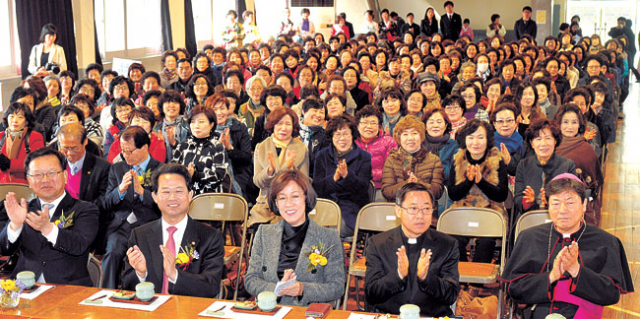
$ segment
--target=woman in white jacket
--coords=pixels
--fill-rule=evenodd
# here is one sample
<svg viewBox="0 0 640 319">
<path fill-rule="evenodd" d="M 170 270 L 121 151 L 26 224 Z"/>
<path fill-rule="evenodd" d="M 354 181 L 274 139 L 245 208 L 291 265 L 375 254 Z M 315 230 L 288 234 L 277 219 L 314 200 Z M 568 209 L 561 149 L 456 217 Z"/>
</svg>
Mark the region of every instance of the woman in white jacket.
<svg viewBox="0 0 640 319">
<path fill-rule="evenodd" d="M 63 48 L 55 43 L 57 36 L 56 27 L 50 23 L 43 26 L 40 37 L 40 43 L 34 46 L 31 51 L 29 58 L 29 62 L 28 69 L 29 73 L 43 77 L 50 74 L 45 67 L 48 63 L 55 63 L 60 69 L 58 73 L 67 69 L 67 64 Z"/>
</svg>

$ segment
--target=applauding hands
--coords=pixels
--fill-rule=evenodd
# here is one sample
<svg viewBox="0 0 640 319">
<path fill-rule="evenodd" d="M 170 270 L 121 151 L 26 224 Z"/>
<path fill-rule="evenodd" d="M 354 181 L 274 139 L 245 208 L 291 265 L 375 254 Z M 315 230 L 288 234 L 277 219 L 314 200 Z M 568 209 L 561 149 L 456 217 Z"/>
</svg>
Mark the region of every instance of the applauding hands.
<svg viewBox="0 0 640 319">
<path fill-rule="evenodd" d="M 573 242 L 572 244 L 563 248 L 558 254 L 555 259 L 553 263 L 553 267 L 549 275 L 550 283 L 552 283 L 560 279 L 565 272 L 569 272 L 570 275 L 574 278 L 576 278 L 578 274 L 580 269 L 580 265 L 578 261 L 579 249 L 577 242 Z"/>
<path fill-rule="evenodd" d="M 421 250 L 420 257 L 418 260 L 417 271 L 417 276 L 420 281 L 425 280 L 429 271 L 430 261 L 432 254 L 431 249 L 427 250 L 423 249 Z M 409 266 L 409 262 L 405 246 L 403 245 L 397 250 L 396 254 L 398 258 L 398 274 L 400 279 L 404 279 L 408 274 Z"/>
</svg>

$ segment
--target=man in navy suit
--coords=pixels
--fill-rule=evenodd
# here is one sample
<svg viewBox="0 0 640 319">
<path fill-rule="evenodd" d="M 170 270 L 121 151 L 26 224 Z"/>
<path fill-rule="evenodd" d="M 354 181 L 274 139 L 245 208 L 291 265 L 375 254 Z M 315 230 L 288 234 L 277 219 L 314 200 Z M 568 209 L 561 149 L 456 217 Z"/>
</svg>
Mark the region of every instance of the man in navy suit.
<svg viewBox="0 0 640 319">
<path fill-rule="evenodd" d="M 153 174 L 153 190 L 152 195 L 162 214 L 161 218 L 134 229 L 130 238 L 127 253 L 125 274 L 123 280 L 123 289 L 134 290 L 138 283 L 147 281 L 154 283 L 155 292 L 213 298 L 218 294 L 223 270 L 224 240 L 221 232 L 191 219 L 188 215 L 189 206 L 193 196 L 190 174 L 185 166 L 177 164 L 165 164 Z"/>
<path fill-rule="evenodd" d="M 460 15 L 453 12 L 454 5 L 452 1 L 445 1 L 444 6 L 446 13 L 441 16 L 440 23 L 440 27 L 442 34 L 444 40 L 449 39 L 455 42 L 459 37 L 462 27 L 462 19 Z"/>
<path fill-rule="evenodd" d="M 7 194 L 4 206 L 10 222 L 0 231 L 0 252 L 6 255 L 21 252 L 13 276 L 23 270 L 33 271 L 38 282 L 91 286 L 92 282 L 87 267 L 90 246 L 98 230 L 98 208 L 93 204 L 72 198 L 65 190 L 67 179 L 65 156 L 50 148 L 41 148 L 29 154 L 25 161 L 25 168 L 29 185 L 37 197 L 27 204 L 25 199 L 18 200 L 13 192 Z"/>
<path fill-rule="evenodd" d="M 162 163 L 152 158 L 149 154 L 150 139 L 148 133 L 142 128 L 138 126 L 130 126 L 122 132 L 120 137 L 122 154 L 125 160 L 111 166 L 107 191 L 103 201 L 103 209 L 106 213 L 108 225 L 106 233 L 107 239 L 106 253 L 102 264 L 104 272 L 104 284 L 106 288 L 116 289 L 119 283 L 120 275 L 124 265 L 124 258 L 128 247 L 127 243 L 133 228 L 143 225 L 160 217 L 160 213 L 151 195 L 151 175 Z"/>
</svg>

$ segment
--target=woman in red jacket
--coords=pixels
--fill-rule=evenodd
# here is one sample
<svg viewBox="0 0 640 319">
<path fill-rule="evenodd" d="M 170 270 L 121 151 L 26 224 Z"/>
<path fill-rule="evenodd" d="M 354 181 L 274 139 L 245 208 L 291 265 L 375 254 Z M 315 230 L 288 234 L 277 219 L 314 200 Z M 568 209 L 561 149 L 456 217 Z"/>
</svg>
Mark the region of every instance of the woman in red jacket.
<svg viewBox="0 0 640 319">
<path fill-rule="evenodd" d="M 5 131 L 0 132 L 0 146 L 2 155 L 0 157 L 5 160 L 8 158 L 11 162 L 7 170 L 5 166 L 0 174 L 0 182 L 5 183 L 20 183 L 27 184 L 24 162 L 28 153 L 37 149 L 44 147 L 44 140 L 41 134 L 32 130 L 35 123 L 35 117 L 30 109 L 26 104 L 14 101 L 4 113 Z"/>
</svg>

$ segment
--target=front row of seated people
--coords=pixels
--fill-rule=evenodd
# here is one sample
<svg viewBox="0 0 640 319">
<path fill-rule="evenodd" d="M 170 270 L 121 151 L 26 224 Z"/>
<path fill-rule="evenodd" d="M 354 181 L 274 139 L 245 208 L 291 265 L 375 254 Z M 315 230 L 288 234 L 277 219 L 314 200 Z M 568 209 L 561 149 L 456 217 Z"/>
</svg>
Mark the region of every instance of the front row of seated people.
<svg viewBox="0 0 640 319">
<path fill-rule="evenodd" d="M 585 185 L 574 175 L 566 173 L 556 177 L 544 187 L 552 222 L 526 230 L 519 237 L 503 274 L 509 294 L 518 302 L 526 304 L 533 318 L 543 318 L 551 312 L 584 318 L 601 317 L 603 306 L 617 303 L 621 294 L 634 291 L 623 246 L 616 237 L 583 221 L 586 204 Z M 189 205 L 194 193 L 190 182 L 191 171 L 181 164 L 165 164 L 156 168 L 148 181 L 125 177 L 120 180 L 110 179 L 110 195 L 117 203 L 120 197 L 130 198 L 131 204 L 122 206 L 109 228 L 117 228 L 109 239 L 123 248 L 124 268 L 123 289 L 133 290 L 138 282 L 153 281 L 157 293 L 212 297 L 218 294 L 223 272 L 224 241 L 220 231 L 203 225 L 188 216 Z M 255 295 L 263 291 L 277 291 L 280 304 L 306 306 L 314 302 L 332 302 L 343 297 L 345 281 L 344 256 L 339 234 L 334 230 L 319 226 L 307 216 L 316 205 L 316 194 L 306 174 L 296 170 L 284 169 L 275 175 L 266 194 L 269 210 L 283 218 L 279 223 L 261 225 L 255 236 L 245 284 L 248 292 Z M 34 271 L 39 282 L 60 284 L 93 285 L 86 267 L 90 249 L 98 231 L 99 212 L 95 204 L 72 198 L 64 188 L 68 180 L 66 158 L 52 148 L 41 148 L 30 153 L 25 159 L 25 173 L 30 186 L 37 197 L 29 202 L 9 192 L 5 200 L 6 224 L 0 233 L 0 252 L 4 255 L 19 252 L 20 256 L 12 276 L 23 270 Z M 432 193 L 426 185 L 410 182 L 400 187 L 396 195 L 396 216 L 402 221 L 400 226 L 371 237 L 366 246 L 367 267 L 365 279 L 365 296 L 369 312 L 397 313 L 401 304 L 412 303 L 420 306 L 422 315 L 443 316 L 452 314 L 450 305 L 455 302 L 460 288 L 458 269 L 459 252 L 457 240 L 430 227 L 434 201 Z M 121 137 L 125 158 L 121 165 L 148 168 L 150 163 L 135 158 L 148 158 L 148 134 L 141 129 L 135 133 L 131 127 Z M 128 219 L 137 197 L 150 196 L 161 213 L 161 218 L 148 222 L 139 214 L 137 222 Z M 467 141 L 469 161 L 476 161 L 474 144 Z M 341 140 L 346 139 L 346 126 L 336 128 Z M 279 289 L 279 284 L 289 281 L 294 284 Z M 471 138 L 483 129 L 480 125 Z M 178 251 L 186 254 L 176 258 Z"/>
</svg>

